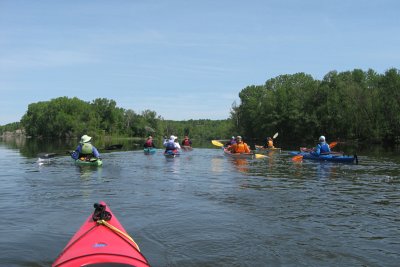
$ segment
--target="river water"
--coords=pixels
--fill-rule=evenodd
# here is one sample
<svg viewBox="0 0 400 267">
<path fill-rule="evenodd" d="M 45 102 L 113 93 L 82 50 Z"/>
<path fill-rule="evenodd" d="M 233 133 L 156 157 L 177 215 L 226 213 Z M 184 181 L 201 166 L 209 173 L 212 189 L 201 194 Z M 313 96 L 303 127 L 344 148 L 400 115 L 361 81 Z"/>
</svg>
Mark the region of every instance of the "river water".
<svg viewBox="0 0 400 267">
<path fill-rule="evenodd" d="M 77 167 L 67 155 L 61 155 L 40 162 L 28 146 L 15 148 L 0 141 L 0 200 L 1 216 L 0 239 L 0 266 L 50 266 L 59 253 L 93 210 L 93 203 L 105 201 L 128 232 L 136 241 L 152 266 L 400 266 L 400 158 L 392 153 L 367 153 L 359 155 L 359 164 L 322 163 L 309 161 L 293 162 L 288 152 L 270 154 L 268 159 L 236 160 L 225 157 L 219 148 L 197 148 L 174 159 L 165 159 L 160 149 L 153 155 L 144 155 L 142 150 L 112 151 L 102 154 L 104 166 L 100 167 Z"/>
</svg>

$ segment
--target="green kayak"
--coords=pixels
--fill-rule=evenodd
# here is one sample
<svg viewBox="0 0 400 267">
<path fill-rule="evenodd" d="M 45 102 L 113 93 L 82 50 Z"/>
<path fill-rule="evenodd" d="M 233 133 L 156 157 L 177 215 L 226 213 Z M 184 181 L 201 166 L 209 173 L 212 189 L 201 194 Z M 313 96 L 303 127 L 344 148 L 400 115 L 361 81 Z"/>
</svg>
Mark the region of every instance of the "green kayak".
<svg viewBox="0 0 400 267">
<path fill-rule="evenodd" d="M 81 165 L 94 166 L 102 166 L 102 160 L 99 158 L 92 158 L 87 160 L 85 159 L 83 160 L 79 159 L 75 160 L 75 164 Z"/>
</svg>

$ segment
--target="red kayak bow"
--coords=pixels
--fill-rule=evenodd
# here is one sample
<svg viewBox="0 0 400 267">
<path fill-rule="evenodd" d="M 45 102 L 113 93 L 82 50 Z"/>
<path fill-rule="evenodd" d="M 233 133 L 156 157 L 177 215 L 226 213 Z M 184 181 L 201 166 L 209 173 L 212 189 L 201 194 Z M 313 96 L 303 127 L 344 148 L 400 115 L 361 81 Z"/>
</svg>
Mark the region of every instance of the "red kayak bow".
<svg viewBox="0 0 400 267">
<path fill-rule="evenodd" d="M 99 266 L 98 264 L 107 263 L 116 265 L 119 264 L 125 266 L 147 267 L 150 266 L 146 258 L 142 255 L 138 246 L 126 231 L 104 202 L 94 204 L 95 211 L 84 223 L 68 243 L 52 266 L 54 267 Z"/>
</svg>

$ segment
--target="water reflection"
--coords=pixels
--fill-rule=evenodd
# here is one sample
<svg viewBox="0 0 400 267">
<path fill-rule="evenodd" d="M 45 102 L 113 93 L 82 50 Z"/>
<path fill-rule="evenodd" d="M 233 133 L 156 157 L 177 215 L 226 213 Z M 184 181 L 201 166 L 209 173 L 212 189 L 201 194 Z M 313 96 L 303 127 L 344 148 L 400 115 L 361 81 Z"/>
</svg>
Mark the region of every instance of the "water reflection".
<svg viewBox="0 0 400 267">
<path fill-rule="evenodd" d="M 240 172 L 247 173 L 249 170 L 249 164 L 248 159 L 230 159 L 230 160 L 238 171 Z"/>
<path fill-rule="evenodd" d="M 305 162 L 301 161 L 299 162 L 292 162 L 295 170 L 294 175 L 299 178 L 309 177 L 313 177 L 321 179 L 332 179 L 336 178 L 339 174 L 341 166 L 345 166 L 347 164 L 339 163 L 326 162 L 314 161 L 307 161 Z"/>
<path fill-rule="evenodd" d="M 76 165 L 76 168 L 80 177 L 82 181 L 89 181 L 92 177 L 96 176 L 96 178 L 101 180 L 102 176 L 102 166 L 86 166 Z"/>
<path fill-rule="evenodd" d="M 224 172 L 225 168 L 224 166 L 225 160 L 223 157 L 219 156 L 220 157 L 213 157 L 211 160 L 211 170 L 214 172 Z"/>
<path fill-rule="evenodd" d="M 2 216 L 12 223 L 0 229 L 0 262 L 5 266 L 50 266 L 59 252 L 87 216 L 87 207 L 100 199 L 104 200 L 120 214 L 121 222 L 137 240 L 142 250 L 153 266 L 201 266 L 205 265 L 242 266 L 265 266 L 266 261 L 273 266 L 334 266 L 339 260 L 342 266 L 396 266 L 399 256 L 398 220 L 399 208 L 399 163 L 390 157 L 363 157 L 360 165 L 349 165 L 305 161 L 299 164 L 292 162 L 288 154 L 275 154 L 267 159 L 231 159 L 223 156 L 218 149 L 200 149 L 167 161 L 160 151 L 152 156 L 144 156 L 143 151 L 131 152 L 121 151 L 104 154 L 104 167 L 78 166 L 67 156 L 59 156 L 38 166 L 37 157 L 27 158 L 21 155 L 18 150 L 5 148 L 0 143 L 0 161 L 2 168 L 0 175 L 0 202 L 3 206 Z"/>
<path fill-rule="evenodd" d="M 175 157 L 165 157 L 164 155 L 165 159 L 164 171 L 174 173 L 178 174 L 180 172 L 180 168 L 181 156 Z"/>
</svg>

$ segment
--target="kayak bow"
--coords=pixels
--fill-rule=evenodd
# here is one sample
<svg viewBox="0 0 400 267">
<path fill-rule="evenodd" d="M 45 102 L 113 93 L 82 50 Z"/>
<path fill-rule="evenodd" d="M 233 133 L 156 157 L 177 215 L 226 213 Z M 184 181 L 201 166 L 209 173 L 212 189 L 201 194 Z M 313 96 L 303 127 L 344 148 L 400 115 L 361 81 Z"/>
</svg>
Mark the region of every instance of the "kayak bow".
<svg viewBox="0 0 400 267">
<path fill-rule="evenodd" d="M 146 148 L 144 148 L 144 153 L 147 154 L 154 154 L 156 152 L 156 148 L 150 147 Z"/>
<path fill-rule="evenodd" d="M 132 238 L 127 233 L 123 227 L 103 201 L 99 204 L 94 204 L 95 211 L 84 223 L 68 243 L 64 249 L 52 265 L 52 267 L 98 266 L 103 263 L 121 264 L 120 266 L 127 266 L 146 267 L 150 266 L 146 258 L 141 253 L 138 246 Z"/>
</svg>

